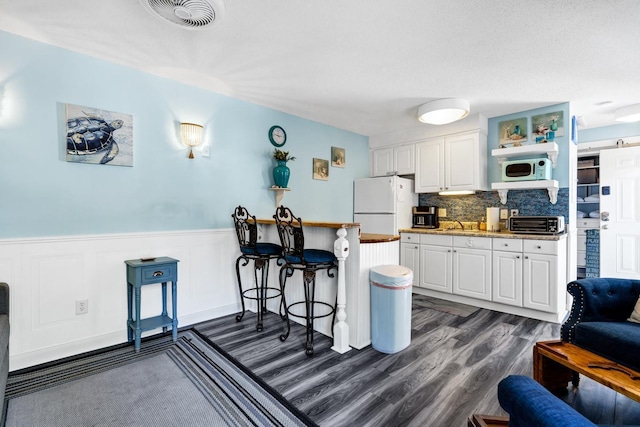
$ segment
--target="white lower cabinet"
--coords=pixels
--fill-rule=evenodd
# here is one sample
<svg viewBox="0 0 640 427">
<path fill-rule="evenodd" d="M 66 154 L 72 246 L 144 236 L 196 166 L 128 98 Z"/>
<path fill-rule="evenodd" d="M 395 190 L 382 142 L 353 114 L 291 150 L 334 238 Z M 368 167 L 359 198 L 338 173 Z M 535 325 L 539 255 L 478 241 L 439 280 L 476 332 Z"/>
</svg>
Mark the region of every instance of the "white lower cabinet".
<svg viewBox="0 0 640 427">
<path fill-rule="evenodd" d="M 478 305 L 494 309 L 504 306 L 520 307 L 520 311 L 504 308 L 509 312 L 537 317 L 530 310 L 554 314 L 552 318 L 560 319 L 566 309 L 566 239 L 552 240 L 522 239 L 456 236 L 441 234 L 402 233 L 401 246 L 401 264 L 414 270 L 414 286 L 438 293 L 445 300 L 449 294 L 453 300 L 472 304 L 474 300 L 478 300 Z"/>
<path fill-rule="evenodd" d="M 492 259 L 493 269 L 493 286 L 492 301 L 520 307 L 522 306 L 522 286 L 523 278 L 522 273 L 523 269 L 522 240 L 518 239 L 508 239 L 494 238 Z"/>
<path fill-rule="evenodd" d="M 441 292 L 448 293 L 452 293 L 452 251 L 453 237 L 449 235 L 434 235 L 420 234 L 420 280 L 417 285 L 422 288 L 434 290 Z"/>
<path fill-rule="evenodd" d="M 420 253 L 419 234 L 414 234 L 404 233 L 401 235 L 400 254 L 401 265 L 405 266 L 411 269 L 413 273 L 413 286 L 419 286 L 420 280 Z"/>
<path fill-rule="evenodd" d="M 556 241 L 524 240 L 523 245 L 523 307 L 548 312 L 556 312 L 565 301 L 565 288 L 559 284 L 565 284 L 566 278 L 566 263 L 558 261 L 558 254 L 566 254 L 566 240 Z"/>
<path fill-rule="evenodd" d="M 491 238 L 475 237 L 454 236 L 453 241 L 453 288 L 452 293 L 484 300 L 491 300 L 492 294 L 491 288 L 492 282 L 491 272 L 492 264 Z"/>
</svg>

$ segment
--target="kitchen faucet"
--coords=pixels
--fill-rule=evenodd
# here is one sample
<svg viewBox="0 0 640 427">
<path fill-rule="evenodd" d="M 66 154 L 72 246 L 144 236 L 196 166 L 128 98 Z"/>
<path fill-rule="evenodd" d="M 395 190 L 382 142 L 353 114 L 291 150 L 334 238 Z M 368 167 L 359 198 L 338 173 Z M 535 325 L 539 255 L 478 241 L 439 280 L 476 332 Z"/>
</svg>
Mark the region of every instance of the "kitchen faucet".
<svg viewBox="0 0 640 427">
<path fill-rule="evenodd" d="M 464 226 L 459 220 L 455 220 L 452 222 L 458 222 L 456 223 L 460 224 L 462 230 L 464 231 Z M 454 229 L 456 228 L 455 225 L 451 227 L 450 228 L 450 229 Z"/>
</svg>

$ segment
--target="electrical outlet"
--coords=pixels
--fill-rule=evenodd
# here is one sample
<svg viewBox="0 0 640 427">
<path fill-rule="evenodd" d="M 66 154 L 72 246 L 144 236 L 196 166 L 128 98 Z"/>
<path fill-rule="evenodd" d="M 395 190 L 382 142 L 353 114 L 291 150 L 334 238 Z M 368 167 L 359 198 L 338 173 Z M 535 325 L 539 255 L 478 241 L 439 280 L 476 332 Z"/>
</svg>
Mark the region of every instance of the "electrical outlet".
<svg viewBox="0 0 640 427">
<path fill-rule="evenodd" d="M 438 212 L 437 213 L 438 217 L 446 217 L 447 215 L 447 213 L 446 208 L 438 208 Z"/>
<path fill-rule="evenodd" d="M 76 315 L 87 314 L 88 312 L 88 299 L 83 299 L 85 300 L 76 300 Z"/>
<path fill-rule="evenodd" d="M 208 145 L 206 145 L 202 147 L 202 156 L 205 157 L 210 157 L 210 146 Z"/>
<path fill-rule="evenodd" d="M 506 209 L 500 209 L 500 218 L 501 220 L 505 220 L 508 219 L 508 210 Z"/>
<path fill-rule="evenodd" d="M 510 209 L 510 216 L 518 216 L 519 214 L 519 210 L 517 209 Z"/>
</svg>

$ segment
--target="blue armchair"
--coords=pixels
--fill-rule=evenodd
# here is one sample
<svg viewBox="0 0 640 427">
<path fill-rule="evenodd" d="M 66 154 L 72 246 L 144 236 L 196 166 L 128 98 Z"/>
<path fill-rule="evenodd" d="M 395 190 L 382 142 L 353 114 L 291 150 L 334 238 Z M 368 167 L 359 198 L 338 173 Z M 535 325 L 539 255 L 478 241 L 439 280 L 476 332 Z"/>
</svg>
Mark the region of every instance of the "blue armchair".
<svg viewBox="0 0 640 427">
<path fill-rule="evenodd" d="M 563 341 L 570 342 L 580 347 L 611 360 L 622 365 L 640 372 L 640 358 L 636 355 L 640 354 L 640 323 L 636 323 L 627 321 L 640 295 L 640 280 L 608 278 L 591 278 L 572 281 L 567 286 L 567 292 L 573 296 L 573 302 L 570 314 L 561 328 L 561 337 Z"/>
<path fill-rule="evenodd" d="M 531 378 L 523 376 L 512 375 L 505 378 L 498 385 L 498 397 L 500 405 L 509 415 L 509 427 L 595 427 L 596 425 L 546 389 Z"/>
</svg>

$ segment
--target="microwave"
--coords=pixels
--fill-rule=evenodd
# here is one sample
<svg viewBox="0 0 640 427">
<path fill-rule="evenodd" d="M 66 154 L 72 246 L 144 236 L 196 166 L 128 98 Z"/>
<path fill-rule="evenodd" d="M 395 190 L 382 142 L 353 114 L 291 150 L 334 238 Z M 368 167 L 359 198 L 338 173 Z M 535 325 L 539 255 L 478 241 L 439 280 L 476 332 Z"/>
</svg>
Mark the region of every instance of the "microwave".
<svg viewBox="0 0 640 427">
<path fill-rule="evenodd" d="M 502 181 L 520 181 L 543 180 L 547 180 L 551 179 L 551 175 L 552 165 L 550 160 L 545 158 L 537 158 L 535 159 L 525 159 L 504 161 L 502 164 Z"/>
</svg>

